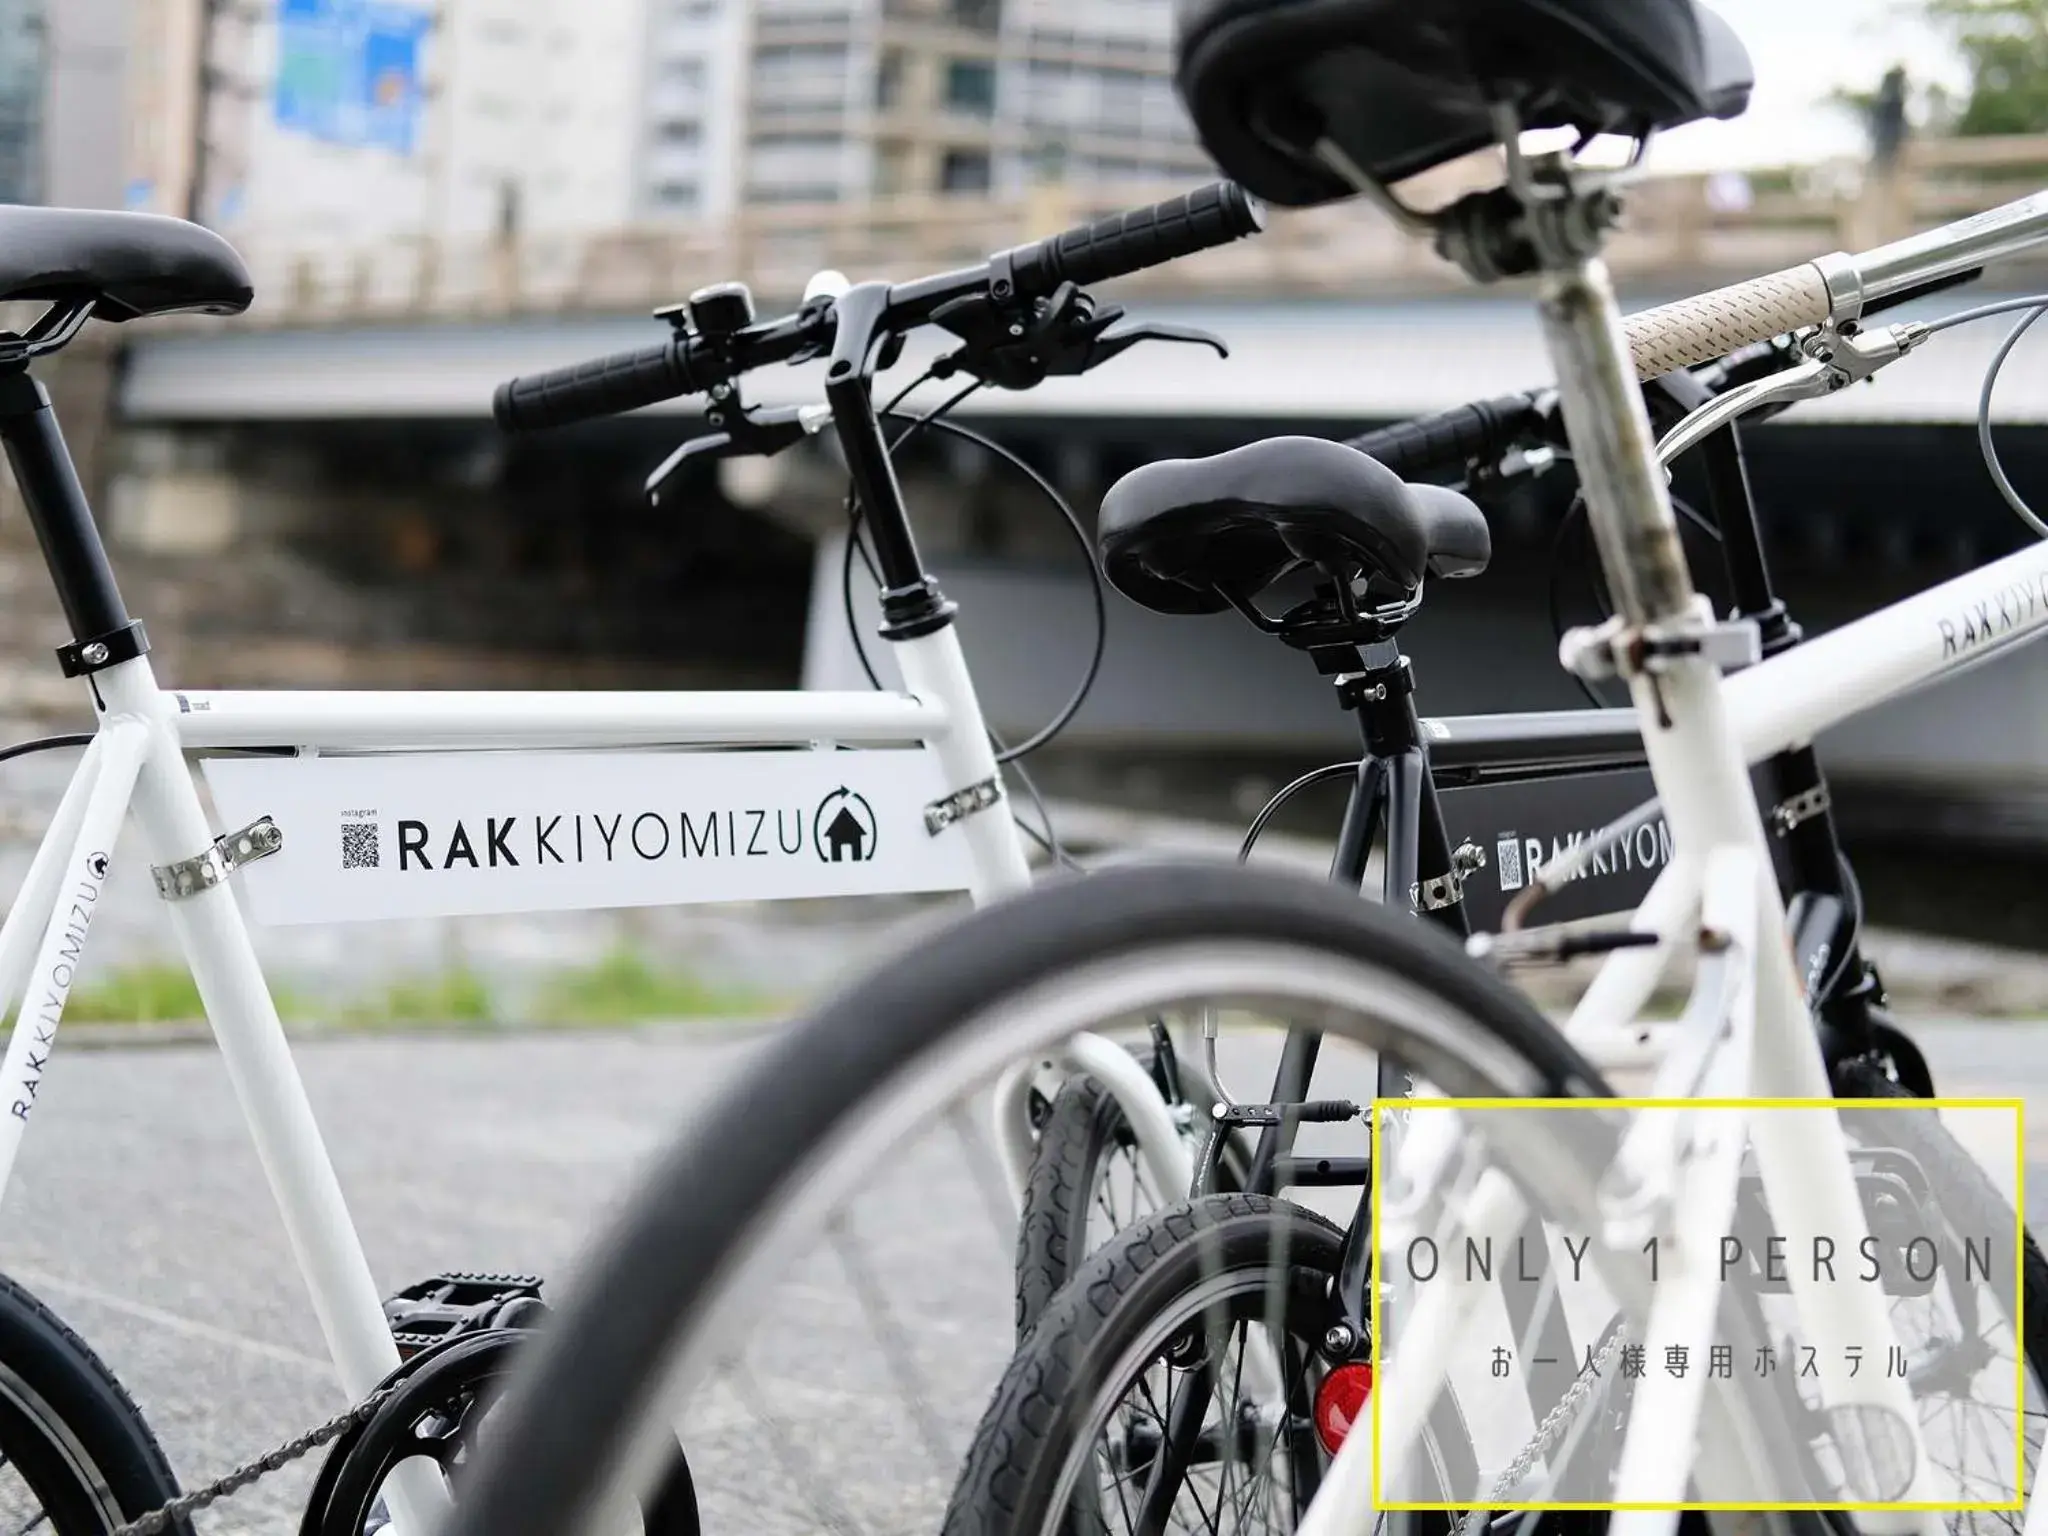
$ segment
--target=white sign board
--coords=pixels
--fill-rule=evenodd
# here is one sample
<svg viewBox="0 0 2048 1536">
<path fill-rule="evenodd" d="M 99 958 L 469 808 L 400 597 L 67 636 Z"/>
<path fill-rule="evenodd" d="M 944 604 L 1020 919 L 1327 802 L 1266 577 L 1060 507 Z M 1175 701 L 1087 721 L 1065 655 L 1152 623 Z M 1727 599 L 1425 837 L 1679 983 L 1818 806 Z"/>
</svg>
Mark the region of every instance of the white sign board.
<svg viewBox="0 0 2048 1536">
<path fill-rule="evenodd" d="M 970 889 L 970 847 L 957 824 L 934 835 L 925 830 L 924 807 L 949 793 L 937 760 L 924 748 L 857 751 L 826 750 L 398 753 L 382 755 L 206 759 L 205 775 L 226 829 L 236 829 L 268 815 L 283 833 L 282 850 L 242 868 L 236 878 L 257 921 L 281 924 Z"/>
</svg>

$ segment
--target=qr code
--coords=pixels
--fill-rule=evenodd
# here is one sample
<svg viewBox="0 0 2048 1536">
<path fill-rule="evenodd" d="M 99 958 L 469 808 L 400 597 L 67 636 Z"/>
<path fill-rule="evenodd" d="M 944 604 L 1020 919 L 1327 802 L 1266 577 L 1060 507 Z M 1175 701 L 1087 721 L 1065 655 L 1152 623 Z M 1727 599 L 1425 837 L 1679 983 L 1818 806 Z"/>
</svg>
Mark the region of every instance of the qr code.
<svg viewBox="0 0 2048 1536">
<path fill-rule="evenodd" d="M 1497 865 L 1499 886 L 1502 891 L 1519 890 L 1524 882 L 1522 866 L 1522 849 L 1518 838 L 1511 833 L 1500 837 L 1497 842 Z"/>
<path fill-rule="evenodd" d="M 342 844 L 342 869 L 378 868 L 380 857 L 379 830 L 375 821 L 346 822 L 341 826 Z"/>
</svg>

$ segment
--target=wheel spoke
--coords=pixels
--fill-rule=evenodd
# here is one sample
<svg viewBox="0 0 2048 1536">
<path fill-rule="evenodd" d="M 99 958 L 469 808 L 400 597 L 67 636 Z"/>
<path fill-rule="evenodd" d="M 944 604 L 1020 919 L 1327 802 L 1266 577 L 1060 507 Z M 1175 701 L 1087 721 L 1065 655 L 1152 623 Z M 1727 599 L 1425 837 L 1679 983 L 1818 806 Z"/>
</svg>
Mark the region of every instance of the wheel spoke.
<svg viewBox="0 0 2048 1536">
<path fill-rule="evenodd" d="M 830 1482 L 808 1456 L 798 1451 L 799 1440 L 793 1428 L 769 1407 L 766 1396 L 754 1388 L 752 1379 L 738 1360 L 733 1362 L 729 1374 L 731 1390 L 743 1409 L 765 1432 L 766 1450 L 796 1486 L 823 1524 L 838 1536 L 858 1536 L 858 1526 L 833 1489 Z"/>
<path fill-rule="evenodd" d="M 871 1321 L 887 1367 L 908 1406 L 920 1436 L 942 1476 L 950 1474 L 955 1459 L 947 1451 L 943 1426 L 933 1405 L 930 1387 L 914 1358 L 911 1343 L 850 1224 L 850 1217 L 843 1213 L 828 1225 L 831 1242 L 852 1284 L 861 1309 Z"/>
</svg>

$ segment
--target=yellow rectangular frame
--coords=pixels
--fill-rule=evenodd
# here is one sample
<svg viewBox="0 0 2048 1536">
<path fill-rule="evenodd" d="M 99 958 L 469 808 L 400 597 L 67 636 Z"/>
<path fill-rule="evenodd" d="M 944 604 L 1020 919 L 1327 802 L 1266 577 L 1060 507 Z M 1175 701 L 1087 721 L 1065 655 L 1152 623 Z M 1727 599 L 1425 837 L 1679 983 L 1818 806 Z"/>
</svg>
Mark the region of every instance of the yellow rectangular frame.
<svg viewBox="0 0 2048 1536">
<path fill-rule="evenodd" d="M 1473 1111 L 1525 1108 L 1552 1111 L 1575 1109 L 1813 1109 L 1824 1104 L 1850 1105 L 1858 1109 L 2010 1110 L 2015 1117 L 2014 1254 L 2016 1308 L 2025 1317 L 2025 1103 L 2019 1098 L 1966 1099 L 1937 1097 L 1875 1100 L 1614 1098 L 1558 1100 L 1545 1099 L 1375 1098 L 1370 1107 L 1370 1207 L 1375 1234 L 1381 1229 L 1380 1131 L 1382 1110 L 1448 1109 Z M 1791 1511 L 1897 1511 L 1959 1513 L 2025 1511 L 2026 1358 L 2023 1324 L 2016 1324 L 2015 1402 L 2023 1405 L 2015 1424 L 2016 1462 L 2022 1486 L 2013 1502 L 1946 1505 L 1922 1501 L 1797 1503 L 1770 1506 Z M 1757 1506 L 1725 1502 L 1641 1502 L 1619 1503 L 1552 1502 L 1502 1504 L 1501 1510 L 1513 1512 L 1744 1512 Z M 1442 1502 L 1382 1502 L 1380 1393 L 1372 1395 L 1372 1493 L 1375 1508 L 1403 1512 L 1465 1511 L 1467 1505 Z M 1374 1380 L 1381 1379 L 1381 1246 L 1375 1239 L 1371 1253 L 1369 1317 Z"/>
</svg>

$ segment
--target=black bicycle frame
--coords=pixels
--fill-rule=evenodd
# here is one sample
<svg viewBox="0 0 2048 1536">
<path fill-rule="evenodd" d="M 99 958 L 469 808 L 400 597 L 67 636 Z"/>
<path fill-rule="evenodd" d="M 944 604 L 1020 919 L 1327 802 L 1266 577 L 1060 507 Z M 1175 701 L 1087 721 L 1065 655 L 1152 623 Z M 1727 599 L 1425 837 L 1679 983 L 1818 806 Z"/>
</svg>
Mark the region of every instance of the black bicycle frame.
<svg viewBox="0 0 2048 1536">
<path fill-rule="evenodd" d="M 1413 671 L 1394 640 L 1361 649 L 1361 669 L 1337 677 L 1339 700 L 1358 715 L 1363 747 L 1339 830 L 1330 873 L 1332 881 L 1362 891 L 1375 847 L 1384 847 L 1381 896 L 1390 905 L 1418 911 L 1462 940 L 1470 934 L 1469 861 L 1461 869 L 1446 821 L 1443 793 L 1483 786 L 1550 785 L 1568 794 L 1572 784 L 1625 774 L 1620 783 L 1649 786 L 1640 732 L 1633 709 L 1572 710 L 1423 721 L 1416 711 Z M 1932 1080 L 1916 1047 L 1884 1016 L 1882 985 L 1857 946 L 1858 909 L 1817 755 L 1804 745 L 1779 754 L 1758 769 L 1759 789 L 1787 903 L 1788 927 L 1831 1073 L 1847 1060 L 1882 1054 L 1912 1092 L 1931 1096 Z M 1737 615 L 1758 623 L 1766 657 L 1797 643 L 1801 634 L 1772 585 L 1738 431 L 1732 424 L 1702 445 L 1709 492 Z M 1250 1165 L 1246 1189 L 1267 1195 L 1288 1187 L 1364 1186 L 1340 1268 L 1338 1302 L 1357 1339 L 1367 1337 L 1371 1258 L 1370 1161 L 1362 1157 L 1304 1157 L 1293 1152 L 1294 1126 L 1284 1121 L 1263 1128 Z M 1511 1286 L 1506 1299 L 1517 1338 L 1534 1338 L 1531 1401 L 1554 1404 L 1576 1374 L 1568 1324 L 1555 1304 L 1536 1317 L 1534 1294 Z M 1318 1032 L 1295 1029 L 1285 1037 L 1269 1103 L 1282 1105 L 1306 1102 L 1321 1043 Z M 1376 1094 L 1381 1099 L 1407 1097 L 1413 1086 L 1400 1065 L 1382 1060 Z M 1611 806 L 1610 817 L 1649 797 L 1647 787 L 1639 798 Z"/>
</svg>

